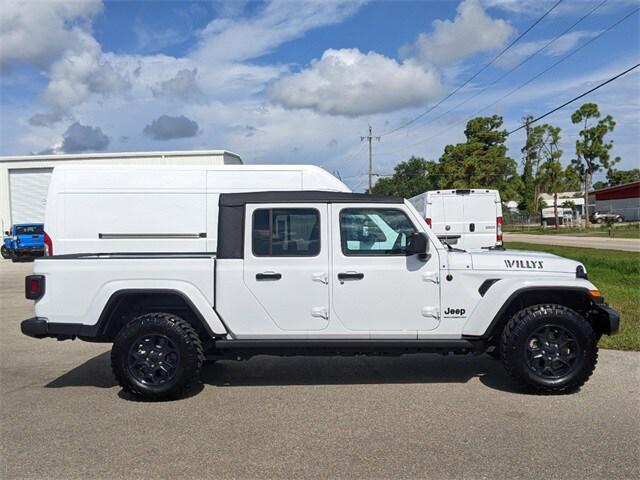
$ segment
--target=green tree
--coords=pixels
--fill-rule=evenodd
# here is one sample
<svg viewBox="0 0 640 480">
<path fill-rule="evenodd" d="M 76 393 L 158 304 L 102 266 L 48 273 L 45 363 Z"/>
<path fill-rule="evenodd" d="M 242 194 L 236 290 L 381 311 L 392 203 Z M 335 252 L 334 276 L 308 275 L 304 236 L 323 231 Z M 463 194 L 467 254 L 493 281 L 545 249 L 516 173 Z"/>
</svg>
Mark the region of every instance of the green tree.
<svg viewBox="0 0 640 480">
<path fill-rule="evenodd" d="M 490 117 L 477 117 L 468 122 L 465 130 L 466 142 L 453 145 L 447 145 L 438 163 L 435 175 L 438 188 L 492 188 L 500 190 L 502 200 L 512 200 L 518 198 L 522 181 L 517 172 L 517 162 L 506 155 L 507 151 L 505 143 L 508 133 L 501 128 L 503 122 L 502 117 L 495 115 Z"/>
<path fill-rule="evenodd" d="M 531 115 L 522 119 L 526 129 L 526 141 L 524 146 L 521 150 L 523 157 L 523 172 L 521 176 L 522 186 L 520 194 L 521 199 L 518 208 L 533 214 L 536 210 L 536 183 L 535 178 L 537 171 L 537 150 L 534 144 L 535 140 L 530 122 L 534 119 Z"/>
<path fill-rule="evenodd" d="M 619 170 L 612 168 L 610 168 L 607 173 L 608 186 L 614 186 L 634 182 L 640 180 L 640 169 L 636 168 L 628 170 Z"/>
<path fill-rule="evenodd" d="M 538 182 L 539 186 L 547 192 L 553 195 L 554 200 L 553 207 L 554 205 L 555 228 L 559 228 L 558 203 L 558 194 L 566 189 L 566 171 L 559 162 L 563 151 L 559 148 L 561 128 L 546 124 L 538 127 L 542 133 L 541 138 L 541 143 L 542 147 L 541 156 L 544 160 L 540 168 L 540 177 Z"/>
<path fill-rule="evenodd" d="M 437 169 L 436 163 L 432 161 L 428 161 L 422 158 L 412 156 L 409 160 L 400 163 L 395 167 L 393 176 L 379 179 L 377 183 L 373 186 L 371 193 L 375 194 L 397 196 L 404 198 L 409 198 L 423 192 L 437 188 L 433 176 L 429 175 Z"/>
<path fill-rule="evenodd" d="M 576 142 L 576 159 L 572 161 L 584 182 L 585 216 L 585 223 L 589 225 L 588 199 L 589 191 L 591 187 L 593 174 L 602 169 L 610 169 L 620 158 L 610 159 L 610 151 L 613 146 L 613 141 L 605 142 L 605 136 L 614 130 L 616 123 L 610 115 L 600 119 L 600 113 L 596 103 L 585 103 L 571 115 L 572 124 L 581 124 L 582 128 L 579 133 L 580 138 Z"/>
</svg>

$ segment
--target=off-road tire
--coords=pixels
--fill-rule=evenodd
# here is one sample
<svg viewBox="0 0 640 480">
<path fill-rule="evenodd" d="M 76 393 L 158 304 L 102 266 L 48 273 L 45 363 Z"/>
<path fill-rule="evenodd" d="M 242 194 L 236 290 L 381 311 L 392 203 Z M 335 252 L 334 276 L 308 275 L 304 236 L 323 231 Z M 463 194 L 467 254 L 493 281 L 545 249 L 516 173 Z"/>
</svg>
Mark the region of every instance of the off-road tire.
<svg viewBox="0 0 640 480">
<path fill-rule="evenodd" d="M 589 322 L 578 313 L 571 309 L 561 305 L 553 304 L 542 304 L 528 307 L 515 314 L 508 322 L 503 331 L 501 341 L 501 357 L 503 365 L 509 375 L 519 387 L 531 393 L 546 394 L 555 394 L 570 393 L 576 391 L 589 379 L 595 368 L 598 356 L 597 336 Z M 578 346 L 578 350 L 573 368 L 565 375 L 558 378 L 549 378 L 538 375 L 528 364 L 526 359 L 528 343 L 533 333 L 548 325 L 556 325 L 573 335 Z"/>
<path fill-rule="evenodd" d="M 152 313 L 137 317 L 124 326 L 118 333 L 114 341 L 111 353 L 111 366 L 116 379 L 124 390 L 146 400 L 159 400 L 179 397 L 187 390 L 189 386 L 198 381 L 204 358 L 202 342 L 194 328 L 187 322 L 181 318 L 172 314 L 164 313 Z M 173 375 L 163 383 L 158 385 L 146 384 L 138 378 L 133 372 L 130 358 L 133 346 L 142 338 L 155 335 L 164 337 L 168 339 L 178 355 Z"/>
<path fill-rule="evenodd" d="M 2 245 L 0 248 L 0 253 L 2 257 L 2 258 L 7 259 L 11 258 L 11 254 L 9 250 L 7 249 L 5 245 Z"/>
</svg>

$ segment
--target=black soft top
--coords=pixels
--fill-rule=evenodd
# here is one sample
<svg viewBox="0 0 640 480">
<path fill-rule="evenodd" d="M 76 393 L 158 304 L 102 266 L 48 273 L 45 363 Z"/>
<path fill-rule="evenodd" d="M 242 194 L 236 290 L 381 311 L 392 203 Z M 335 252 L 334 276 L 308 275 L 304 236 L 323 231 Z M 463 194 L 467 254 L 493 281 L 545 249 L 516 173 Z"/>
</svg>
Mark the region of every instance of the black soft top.
<svg viewBox="0 0 640 480">
<path fill-rule="evenodd" d="M 324 191 L 272 191 L 240 193 L 226 193 L 220 194 L 219 201 L 219 206 L 224 207 L 234 207 L 243 206 L 249 203 L 362 203 L 403 203 L 404 199 L 396 197 L 372 195 L 357 193 L 334 192 Z"/>
<path fill-rule="evenodd" d="M 388 203 L 401 204 L 405 201 L 401 198 L 353 193 L 318 191 L 268 191 L 264 192 L 232 193 L 219 194 L 219 214 L 217 244 L 217 259 L 242 259 L 244 252 L 244 232 L 245 204 L 276 203 L 351 203 L 355 204 L 374 203 Z"/>
</svg>

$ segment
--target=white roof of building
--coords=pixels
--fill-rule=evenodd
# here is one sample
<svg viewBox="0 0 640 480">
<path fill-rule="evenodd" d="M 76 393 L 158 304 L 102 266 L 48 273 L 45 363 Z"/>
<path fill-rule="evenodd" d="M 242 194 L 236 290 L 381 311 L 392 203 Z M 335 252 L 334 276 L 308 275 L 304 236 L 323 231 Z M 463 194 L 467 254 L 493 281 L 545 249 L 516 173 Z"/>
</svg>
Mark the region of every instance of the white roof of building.
<svg viewBox="0 0 640 480">
<path fill-rule="evenodd" d="M 96 153 L 64 154 L 38 155 L 0 156 L 0 162 L 17 162 L 24 161 L 28 162 L 39 161 L 54 161 L 77 160 L 107 159 L 112 158 L 151 158 L 158 157 L 165 158 L 178 157 L 219 156 L 228 155 L 241 159 L 240 155 L 226 150 L 187 150 L 183 151 L 160 151 L 138 152 L 118 152 Z"/>
</svg>

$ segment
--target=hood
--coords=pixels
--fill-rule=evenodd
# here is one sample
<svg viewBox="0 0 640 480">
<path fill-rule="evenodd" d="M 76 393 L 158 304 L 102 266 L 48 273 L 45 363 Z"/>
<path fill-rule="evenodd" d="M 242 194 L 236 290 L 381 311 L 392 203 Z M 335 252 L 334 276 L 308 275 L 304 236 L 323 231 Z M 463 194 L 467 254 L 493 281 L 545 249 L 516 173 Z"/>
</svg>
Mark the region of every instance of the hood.
<svg viewBox="0 0 640 480">
<path fill-rule="evenodd" d="M 566 273 L 576 274 L 576 268 L 581 265 L 585 272 L 584 266 L 579 262 L 548 253 L 535 251 L 511 250 L 487 250 L 482 252 L 477 251 L 471 252 L 472 262 L 474 270 L 497 270 L 516 271 Z"/>
</svg>

